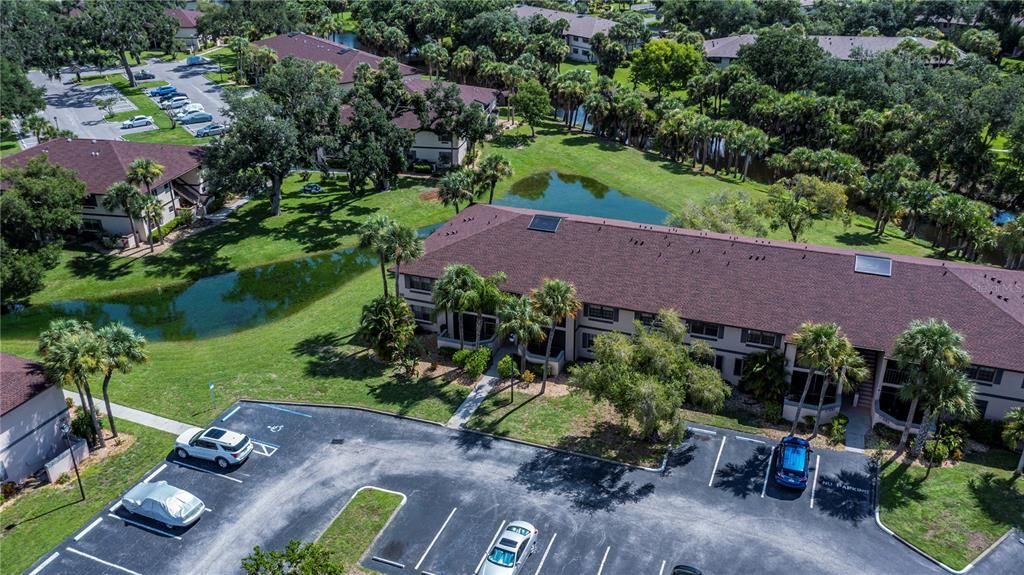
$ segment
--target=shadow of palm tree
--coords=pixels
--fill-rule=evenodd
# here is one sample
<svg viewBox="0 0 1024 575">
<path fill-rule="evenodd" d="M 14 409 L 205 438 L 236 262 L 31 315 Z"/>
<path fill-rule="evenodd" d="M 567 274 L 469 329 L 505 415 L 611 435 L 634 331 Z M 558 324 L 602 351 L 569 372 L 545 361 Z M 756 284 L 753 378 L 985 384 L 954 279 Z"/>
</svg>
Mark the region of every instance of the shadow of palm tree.
<svg viewBox="0 0 1024 575">
<path fill-rule="evenodd" d="M 133 260 L 129 258 L 122 258 L 103 254 L 87 253 L 72 257 L 67 265 L 74 276 L 79 279 L 90 278 L 107 281 L 116 279 L 129 274 Z"/>
<path fill-rule="evenodd" d="M 1012 477 L 997 477 L 993 472 L 985 472 L 978 478 L 972 478 L 968 485 L 973 496 L 988 517 L 995 521 L 1016 527 L 1019 529 L 1024 528 L 1024 495 L 1018 490 Z"/>
<path fill-rule="evenodd" d="M 844 470 L 838 474 L 824 476 L 819 479 L 817 490 L 815 495 L 818 508 L 830 516 L 850 522 L 855 524 L 871 516 L 873 508 L 874 492 L 873 482 L 870 474 Z"/>
<path fill-rule="evenodd" d="M 908 475 L 908 471 L 912 465 L 904 463 L 902 464 L 891 461 L 882 465 L 883 471 L 893 465 L 897 466 L 895 470 L 882 476 L 880 480 L 880 507 L 891 510 L 904 507 L 913 502 L 924 501 L 927 497 L 921 493 L 921 486 L 924 481 L 924 477 L 918 478 Z"/>
<path fill-rule="evenodd" d="M 764 480 L 765 466 L 769 464 L 771 449 L 763 445 L 756 448 L 747 460 L 739 464 L 733 463 L 727 463 L 717 473 L 717 481 L 714 487 L 726 490 L 739 498 L 745 498 L 760 491 Z"/>
<path fill-rule="evenodd" d="M 350 349 L 355 333 L 342 337 L 333 332 L 328 332 L 311 336 L 295 344 L 291 351 L 294 356 L 311 358 L 304 369 L 307 376 L 324 378 L 343 377 L 350 379 L 363 379 L 377 377 L 383 374 L 385 366 L 370 357 L 366 348 Z"/>
</svg>

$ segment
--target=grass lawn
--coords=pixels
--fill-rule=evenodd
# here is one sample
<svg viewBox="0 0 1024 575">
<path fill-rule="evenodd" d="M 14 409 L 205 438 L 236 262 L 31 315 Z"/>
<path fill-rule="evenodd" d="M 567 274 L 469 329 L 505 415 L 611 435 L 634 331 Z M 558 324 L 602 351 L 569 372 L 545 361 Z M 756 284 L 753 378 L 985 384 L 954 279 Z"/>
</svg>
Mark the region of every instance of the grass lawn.
<svg viewBox="0 0 1024 575">
<path fill-rule="evenodd" d="M 134 141 L 173 144 L 189 144 L 194 145 L 208 142 L 211 138 L 196 138 L 183 127 L 179 125 L 172 128 L 171 118 L 153 100 L 146 95 L 145 90 L 168 84 L 164 81 L 155 81 L 141 82 L 133 89 L 124 75 L 116 73 L 103 76 L 95 76 L 83 79 L 80 85 L 92 85 L 109 83 L 119 90 L 123 96 L 133 103 L 137 109 L 116 113 L 106 117 L 107 122 L 118 123 L 138 115 L 151 116 L 158 129 L 124 135 L 125 140 Z"/>
<path fill-rule="evenodd" d="M 956 467 L 931 469 L 930 475 L 925 468 L 892 462 L 882 465 L 881 478 L 880 511 L 882 522 L 898 534 L 940 561 L 955 569 L 962 569 L 1012 527 L 1024 527 L 1024 480 L 1018 479 L 1014 484 L 1010 478 L 1018 456 L 1004 450 L 994 450 L 985 454 L 972 454 Z"/>
<path fill-rule="evenodd" d="M 591 78 L 596 78 L 598 75 L 596 64 L 572 62 L 567 61 L 561 64 L 561 69 L 562 73 L 573 70 L 580 69 L 591 71 Z M 612 79 L 625 87 L 633 87 L 633 82 L 631 76 L 631 70 L 627 67 L 621 66 L 616 69 Z M 684 98 L 687 91 L 683 89 L 666 92 L 666 96 L 674 96 Z M 642 92 L 649 95 L 653 95 L 654 91 L 651 87 L 642 83 L 637 88 Z"/>
<path fill-rule="evenodd" d="M 346 573 L 369 573 L 357 565 L 360 558 L 402 503 L 403 499 L 402 495 L 371 488 L 359 492 L 350 500 L 324 533 L 320 536 L 319 543 L 329 551 L 334 562 Z"/>
<path fill-rule="evenodd" d="M 86 469 L 82 475 L 86 496 L 85 501 L 80 501 L 77 484 L 74 480 L 55 488 L 45 487 L 20 497 L 9 507 L 5 508 L 0 518 L 3 528 L 0 532 L 0 545 L 3 549 L 0 571 L 3 575 L 20 573 L 43 554 L 79 528 L 93 515 L 131 486 L 148 470 L 168 454 L 174 438 L 171 434 L 140 426 L 124 420 L 118 420 L 119 431 L 136 436 L 136 443 L 125 451 Z"/>
<path fill-rule="evenodd" d="M 130 65 L 134 66 L 147 63 L 154 58 L 158 58 L 164 62 L 168 62 L 178 60 L 183 60 L 190 55 L 188 52 L 184 52 L 178 51 L 172 54 L 167 54 L 161 51 L 152 50 L 139 53 L 141 60 L 137 62 L 131 54 L 128 54 L 127 58 Z"/>
<path fill-rule="evenodd" d="M 14 154 L 20 151 L 21 149 L 14 134 L 7 135 L 4 135 L 0 141 L 0 158 Z"/>
</svg>

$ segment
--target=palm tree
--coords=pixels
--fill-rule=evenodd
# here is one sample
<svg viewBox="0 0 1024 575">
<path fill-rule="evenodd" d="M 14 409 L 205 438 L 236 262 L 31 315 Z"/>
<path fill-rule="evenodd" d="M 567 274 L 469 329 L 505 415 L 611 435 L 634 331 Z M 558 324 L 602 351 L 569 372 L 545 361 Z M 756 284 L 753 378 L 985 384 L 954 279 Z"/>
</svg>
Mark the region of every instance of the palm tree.
<svg viewBox="0 0 1024 575">
<path fill-rule="evenodd" d="M 953 417 L 959 419 L 975 419 L 980 414 L 975 403 L 975 385 L 966 376 L 962 370 L 944 370 L 944 376 L 937 387 L 928 397 L 926 405 L 931 414 L 931 418 L 922 432 L 918 443 L 922 446 L 926 443 L 930 428 L 936 427 L 935 442 L 939 441 L 938 425 L 946 417 Z M 930 461 L 929 466 L 934 462 Z"/>
<path fill-rule="evenodd" d="M 34 136 L 41 141 L 42 135 L 50 125 L 48 121 L 41 115 L 33 115 L 27 117 L 22 120 L 22 127 Z"/>
<path fill-rule="evenodd" d="M 395 262 L 395 295 L 399 295 L 399 288 L 400 266 L 403 261 L 410 261 L 423 256 L 423 241 L 413 228 L 396 223 L 385 232 L 384 242 L 390 260 Z"/>
<path fill-rule="evenodd" d="M 239 36 L 232 36 L 226 42 L 229 48 L 232 50 L 236 57 L 236 79 L 238 83 L 242 83 L 244 76 L 243 58 L 246 50 L 249 45 L 249 41 L 245 37 Z"/>
<path fill-rule="evenodd" d="M 479 346 L 483 323 L 483 315 L 486 310 L 495 310 L 506 296 L 498 287 L 507 280 L 507 275 L 503 272 L 498 272 L 481 279 L 467 297 L 467 307 L 476 309 L 476 322 L 475 329 L 476 335 L 475 344 Z"/>
<path fill-rule="evenodd" d="M 486 185 L 489 192 L 488 204 L 493 203 L 493 197 L 497 182 L 513 175 L 513 170 L 511 164 L 507 158 L 500 154 L 492 154 L 482 160 L 475 174 L 475 179 L 480 183 Z"/>
<path fill-rule="evenodd" d="M 141 215 L 140 204 L 141 193 L 138 188 L 126 182 L 118 182 L 109 187 L 101 200 L 101 204 L 104 209 L 111 211 L 122 210 L 128 216 L 132 232 L 138 242 L 139 237 L 135 224 L 135 219 Z"/>
<path fill-rule="evenodd" d="M 471 294 L 482 279 L 475 269 L 466 264 L 451 264 L 445 268 L 440 278 L 434 284 L 433 299 L 435 306 L 435 313 L 442 311 L 449 311 L 456 314 L 460 349 L 464 348 L 463 314 L 469 306 Z"/>
<path fill-rule="evenodd" d="M 118 322 L 105 325 L 97 330 L 96 334 L 99 340 L 99 358 L 100 368 L 104 375 L 102 386 L 102 393 L 110 426 L 112 437 L 118 437 L 109 399 L 108 388 L 112 375 L 115 370 L 123 374 L 128 374 L 136 364 L 144 363 L 148 358 L 145 348 L 147 340 L 130 328 Z"/>
<path fill-rule="evenodd" d="M 464 201 L 469 202 L 473 200 L 472 179 L 468 173 L 464 170 L 460 169 L 448 173 L 439 180 L 439 197 L 445 206 L 454 206 L 457 215 L 460 210 L 459 203 Z"/>
<path fill-rule="evenodd" d="M 576 295 L 576 289 L 574 285 L 566 281 L 555 279 L 544 279 L 540 288 L 533 290 L 530 295 L 535 311 L 548 318 L 549 328 L 547 339 L 541 394 L 545 392 L 552 345 L 556 326 L 567 318 L 575 317 L 578 311 L 582 308 L 582 304 Z"/>
<path fill-rule="evenodd" d="M 106 446 L 96 413 L 89 385 L 89 378 L 100 370 L 99 354 L 100 355 L 99 341 L 90 324 L 73 320 L 56 320 L 51 322 L 48 329 L 40 335 L 38 348 L 44 359 L 43 364 L 48 374 L 55 380 L 65 384 L 74 384 L 79 392 L 82 407 L 89 415 L 101 447 Z"/>
<path fill-rule="evenodd" d="M 825 379 L 820 392 L 823 397 L 830 382 L 830 367 L 835 364 L 835 360 L 842 348 L 844 338 L 837 323 L 819 324 L 805 321 L 800 327 L 798 331 L 792 335 L 792 339 L 797 348 L 797 364 L 807 365 L 808 371 L 807 378 L 800 398 L 790 431 L 790 435 L 795 434 L 806 398 L 815 376 L 819 370 L 824 372 Z"/>
<path fill-rule="evenodd" d="M 822 388 L 815 418 L 814 430 L 811 439 L 817 435 L 825 396 L 828 389 L 827 384 L 830 380 L 836 386 L 837 396 L 844 391 L 852 391 L 854 383 L 862 381 L 870 375 L 866 367 L 864 359 L 845 336 L 839 335 L 841 341 L 832 358 L 830 364 L 826 369 L 826 386 Z"/>
<path fill-rule="evenodd" d="M 896 338 L 893 356 L 899 367 L 908 377 L 909 381 L 905 382 L 900 392 L 902 398 L 911 402 L 904 429 L 899 442 L 898 449 L 902 449 L 906 445 L 917 410 L 918 404 L 943 382 L 951 371 L 963 371 L 970 363 L 970 356 L 963 348 L 963 336 L 943 320 L 929 319 L 924 321 L 915 320 Z"/>
<path fill-rule="evenodd" d="M 392 229 L 398 224 L 387 215 L 376 215 L 367 219 L 358 229 L 360 247 L 373 250 L 377 255 L 381 273 L 384 295 L 388 296 L 386 265 L 389 260 L 389 249 L 388 238 Z"/>
<path fill-rule="evenodd" d="M 137 158 L 130 163 L 126 176 L 126 181 L 131 184 L 136 185 L 144 185 L 146 190 L 147 195 L 152 195 L 151 185 L 162 176 L 165 170 L 164 166 L 153 160 L 146 158 Z M 172 203 L 173 201 L 173 192 L 172 194 Z"/>
<path fill-rule="evenodd" d="M 498 331 L 501 338 L 506 338 L 510 334 L 515 336 L 517 351 L 520 357 L 520 373 L 525 372 L 526 352 L 529 342 L 544 340 L 545 336 L 542 326 L 546 319 L 534 309 L 531 300 L 527 297 L 508 297 L 498 312 L 499 322 Z"/>
<path fill-rule="evenodd" d="M 138 209 L 141 216 L 146 220 L 149 232 L 148 239 L 151 253 L 154 251 L 153 238 L 154 233 L 158 232 L 159 224 L 161 220 L 163 212 L 163 208 L 157 198 L 151 195 L 145 195 L 139 197 Z M 162 235 L 159 242 L 163 243 Z"/>
<path fill-rule="evenodd" d="M 1024 443 L 1024 407 L 1015 407 L 1007 412 L 1003 419 L 1004 427 L 1002 434 L 1002 438 L 1005 444 L 1012 450 L 1022 443 Z M 1024 473 L 1024 451 L 1023 449 L 1017 465 L 1012 477 L 1015 479 Z"/>
</svg>

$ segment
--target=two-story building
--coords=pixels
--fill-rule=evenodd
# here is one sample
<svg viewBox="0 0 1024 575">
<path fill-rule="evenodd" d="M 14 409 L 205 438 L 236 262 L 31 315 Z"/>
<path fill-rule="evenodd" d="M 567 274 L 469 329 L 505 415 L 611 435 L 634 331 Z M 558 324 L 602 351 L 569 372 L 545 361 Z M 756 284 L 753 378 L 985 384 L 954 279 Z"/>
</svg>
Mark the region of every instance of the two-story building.
<svg viewBox="0 0 1024 575">
<path fill-rule="evenodd" d="M 978 407 L 986 418 L 999 419 L 1012 407 L 1024 405 L 1024 272 L 898 255 L 860 253 L 841 249 L 596 218 L 476 204 L 435 230 L 425 241 L 425 255 L 401 266 L 400 291 L 424 329 L 438 332 L 440 346 L 458 347 L 458 330 L 452 313 L 433 314 L 432 285 L 450 263 L 470 264 L 484 276 L 501 271 L 509 276 L 502 289 L 512 294 L 527 294 L 549 277 L 573 282 L 584 309 L 558 327 L 553 342 L 552 369 L 561 370 L 567 362 L 591 359 L 594 338 L 607 331 L 631 333 L 635 322 L 650 323 L 659 309 L 675 309 L 688 324 L 688 339 L 705 341 L 715 352 L 714 364 L 728 382 L 737 384 L 747 355 L 773 349 L 786 356 L 790 390 L 783 413 L 792 417 L 809 370 L 795 362 L 797 351 L 789 337 L 804 322 L 837 322 L 864 358 L 871 376 L 851 393 L 826 392 L 825 417 L 830 418 L 844 405 L 871 408 L 873 421 L 900 428 L 910 409 L 897 395 L 901 382 L 892 354 L 896 337 L 915 319 L 941 318 L 962 333 L 973 363 L 967 375 L 976 383 Z M 487 316 L 481 344 L 496 346 L 496 318 Z M 819 373 L 813 383 L 807 403 L 816 406 L 824 379 Z M 473 346 L 475 314 L 465 312 L 466 337 Z M 544 343 L 530 347 L 528 360 L 543 363 Z"/>
<path fill-rule="evenodd" d="M 144 218 L 131 218 L 120 208 L 109 210 L 103 206 L 102 198 L 113 184 L 127 180 L 130 163 L 139 158 L 151 159 L 163 166 L 163 173 L 151 183 L 150 190 L 162 206 L 160 220 L 152 222 L 154 227 L 159 227 L 175 217 L 178 210 L 189 207 L 198 215 L 208 199 L 202 179 L 200 148 L 195 146 L 132 142 L 115 140 L 54 139 L 17 153 L 2 160 L 3 167 L 22 166 L 35 157 L 45 153 L 49 162 L 74 171 L 85 184 L 87 195 L 81 204 L 82 232 L 118 236 L 123 238 L 128 247 L 143 243 L 151 230 Z M 140 186 L 140 190 L 145 194 L 146 186 Z"/>
<path fill-rule="evenodd" d="M 512 7 L 513 13 L 520 18 L 527 19 L 539 16 L 552 22 L 564 20 L 569 24 L 563 35 L 569 47 L 568 59 L 572 61 L 593 63 L 598 61 L 598 57 L 593 53 L 592 42 L 593 37 L 599 32 L 607 35 L 616 22 L 608 19 L 592 16 L 519 4 Z M 628 53 L 638 47 L 639 43 L 629 43 L 624 46 Z"/>
<path fill-rule="evenodd" d="M 198 19 L 202 16 L 202 12 L 194 9 L 178 8 L 168 8 L 163 11 L 165 15 L 175 20 L 178 24 L 178 29 L 175 35 L 176 39 L 181 40 L 188 49 L 193 51 L 200 48 L 200 39 L 198 33 Z"/>
<path fill-rule="evenodd" d="M 858 55 L 869 56 L 896 49 L 904 41 L 916 42 L 925 50 L 931 50 L 938 42 L 925 38 L 913 37 L 810 35 L 807 37 L 814 40 L 828 55 L 839 60 L 850 60 Z M 724 68 L 739 58 L 740 47 L 752 44 L 758 39 L 756 34 L 742 34 L 704 41 L 704 50 L 707 60 L 719 68 Z M 929 63 L 935 65 L 947 64 L 948 62 L 932 59 Z M 960 56 L 964 54 L 958 50 Z"/>
</svg>

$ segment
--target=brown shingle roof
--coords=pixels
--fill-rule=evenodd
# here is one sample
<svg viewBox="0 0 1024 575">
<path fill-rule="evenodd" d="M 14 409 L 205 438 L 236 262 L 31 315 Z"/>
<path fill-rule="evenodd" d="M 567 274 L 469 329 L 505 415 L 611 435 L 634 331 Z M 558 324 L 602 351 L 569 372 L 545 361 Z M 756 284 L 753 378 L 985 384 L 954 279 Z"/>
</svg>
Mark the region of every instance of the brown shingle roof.
<svg viewBox="0 0 1024 575">
<path fill-rule="evenodd" d="M 564 18 L 570 25 L 565 34 L 589 39 L 599 32 L 607 34 L 616 23 L 612 20 L 586 15 L 525 5 L 517 5 L 512 7 L 513 13 L 520 18 L 531 18 L 538 15 L 552 22 Z"/>
<path fill-rule="evenodd" d="M 461 101 L 468 106 L 474 103 L 480 103 L 487 110 L 496 100 L 500 92 L 494 89 L 470 85 L 455 84 L 459 91 Z M 434 81 L 415 77 L 410 77 L 403 80 L 406 88 L 413 92 L 422 93 L 426 92 L 430 87 L 434 85 Z M 422 128 L 416 114 L 409 112 L 395 119 L 395 124 L 404 129 L 416 130 Z M 351 116 L 351 107 L 346 105 L 341 108 L 341 114 L 343 121 L 347 122 Z"/>
<path fill-rule="evenodd" d="M 39 154 L 46 153 L 50 162 L 75 171 L 86 186 L 89 194 L 104 194 L 112 184 L 125 180 L 129 165 L 137 158 L 148 158 L 156 161 L 165 167 L 163 175 L 151 185 L 155 188 L 194 169 L 200 165 L 200 147 L 168 144 L 144 143 L 113 140 L 55 139 L 43 143 L 3 159 L 2 165 L 6 167 L 23 165 Z"/>
<path fill-rule="evenodd" d="M 19 406 L 25 403 L 52 385 L 45 376 L 42 366 L 23 358 L 5 353 L 0 352 L 0 416 L 6 415 Z"/>
<path fill-rule="evenodd" d="M 271 47 L 280 59 L 289 56 L 316 62 L 327 62 L 337 67 L 342 73 L 340 83 L 347 84 L 354 82 L 354 73 L 359 64 L 364 63 L 376 70 L 384 58 L 323 39 L 300 33 L 290 33 L 255 41 L 255 45 Z M 403 76 L 417 74 L 416 70 L 410 66 L 399 63 L 399 71 Z"/>
<path fill-rule="evenodd" d="M 434 232 L 425 242 L 425 256 L 402 266 L 402 273 L 436 278 L 449 263 L 469 263 L 484 275 L 504 270 L 508 275 L 505 290 L 526 294 L 545 278 L 562 278 L 575 284 L 582 301 L 645 312 L 674 307 L 686 318 L 788 334 L 805 321 L 838 322 L 856 346 L 890 352 L 896 337 L 913 319 L 942 318 L 964 334 L 966 347 L 977 364 L 1024 372 L 1024 272 L 1013 271 L 906 256 L 878 254 L 893 259 L 891 278 L 854 272 L 855 251 L 561 214 L 563 219 L 556 233 L 527 230 L 535 211 L 477 204 L 468 208 Z"/>
<path fill-rule="evenodd" d="M 204 14 L 201 11 L 178 8 L 169 8 L 164 10 L 164 15 L 168 16 L 174 19 L 178 22 L 179 28 L 196 28 L 197 24 L 198 18 Z"/>
<path fill-rule="evenodd" d="M 936 42 L 930 39 L 915 37 L 857 36 L 818 36 L 812 35 L 807 37 L 816 40 L 821 48 L 834 57 L 843 60 L 849 60 L 854 49 L 858 48 L 867 54 L 872 55 L 895 49 L 902 41 L 908 39 L 919 43 L 926 49 L 930 49 L 935 46 Z M 757 36 L 752 34 L 744 34 L 709 40 L 704 41 L 704 48 L 706 55 L 710 58 L 728 58 L 733 59 L 738 57 L 740 47 L 755 43 Z"/>
</svg>

